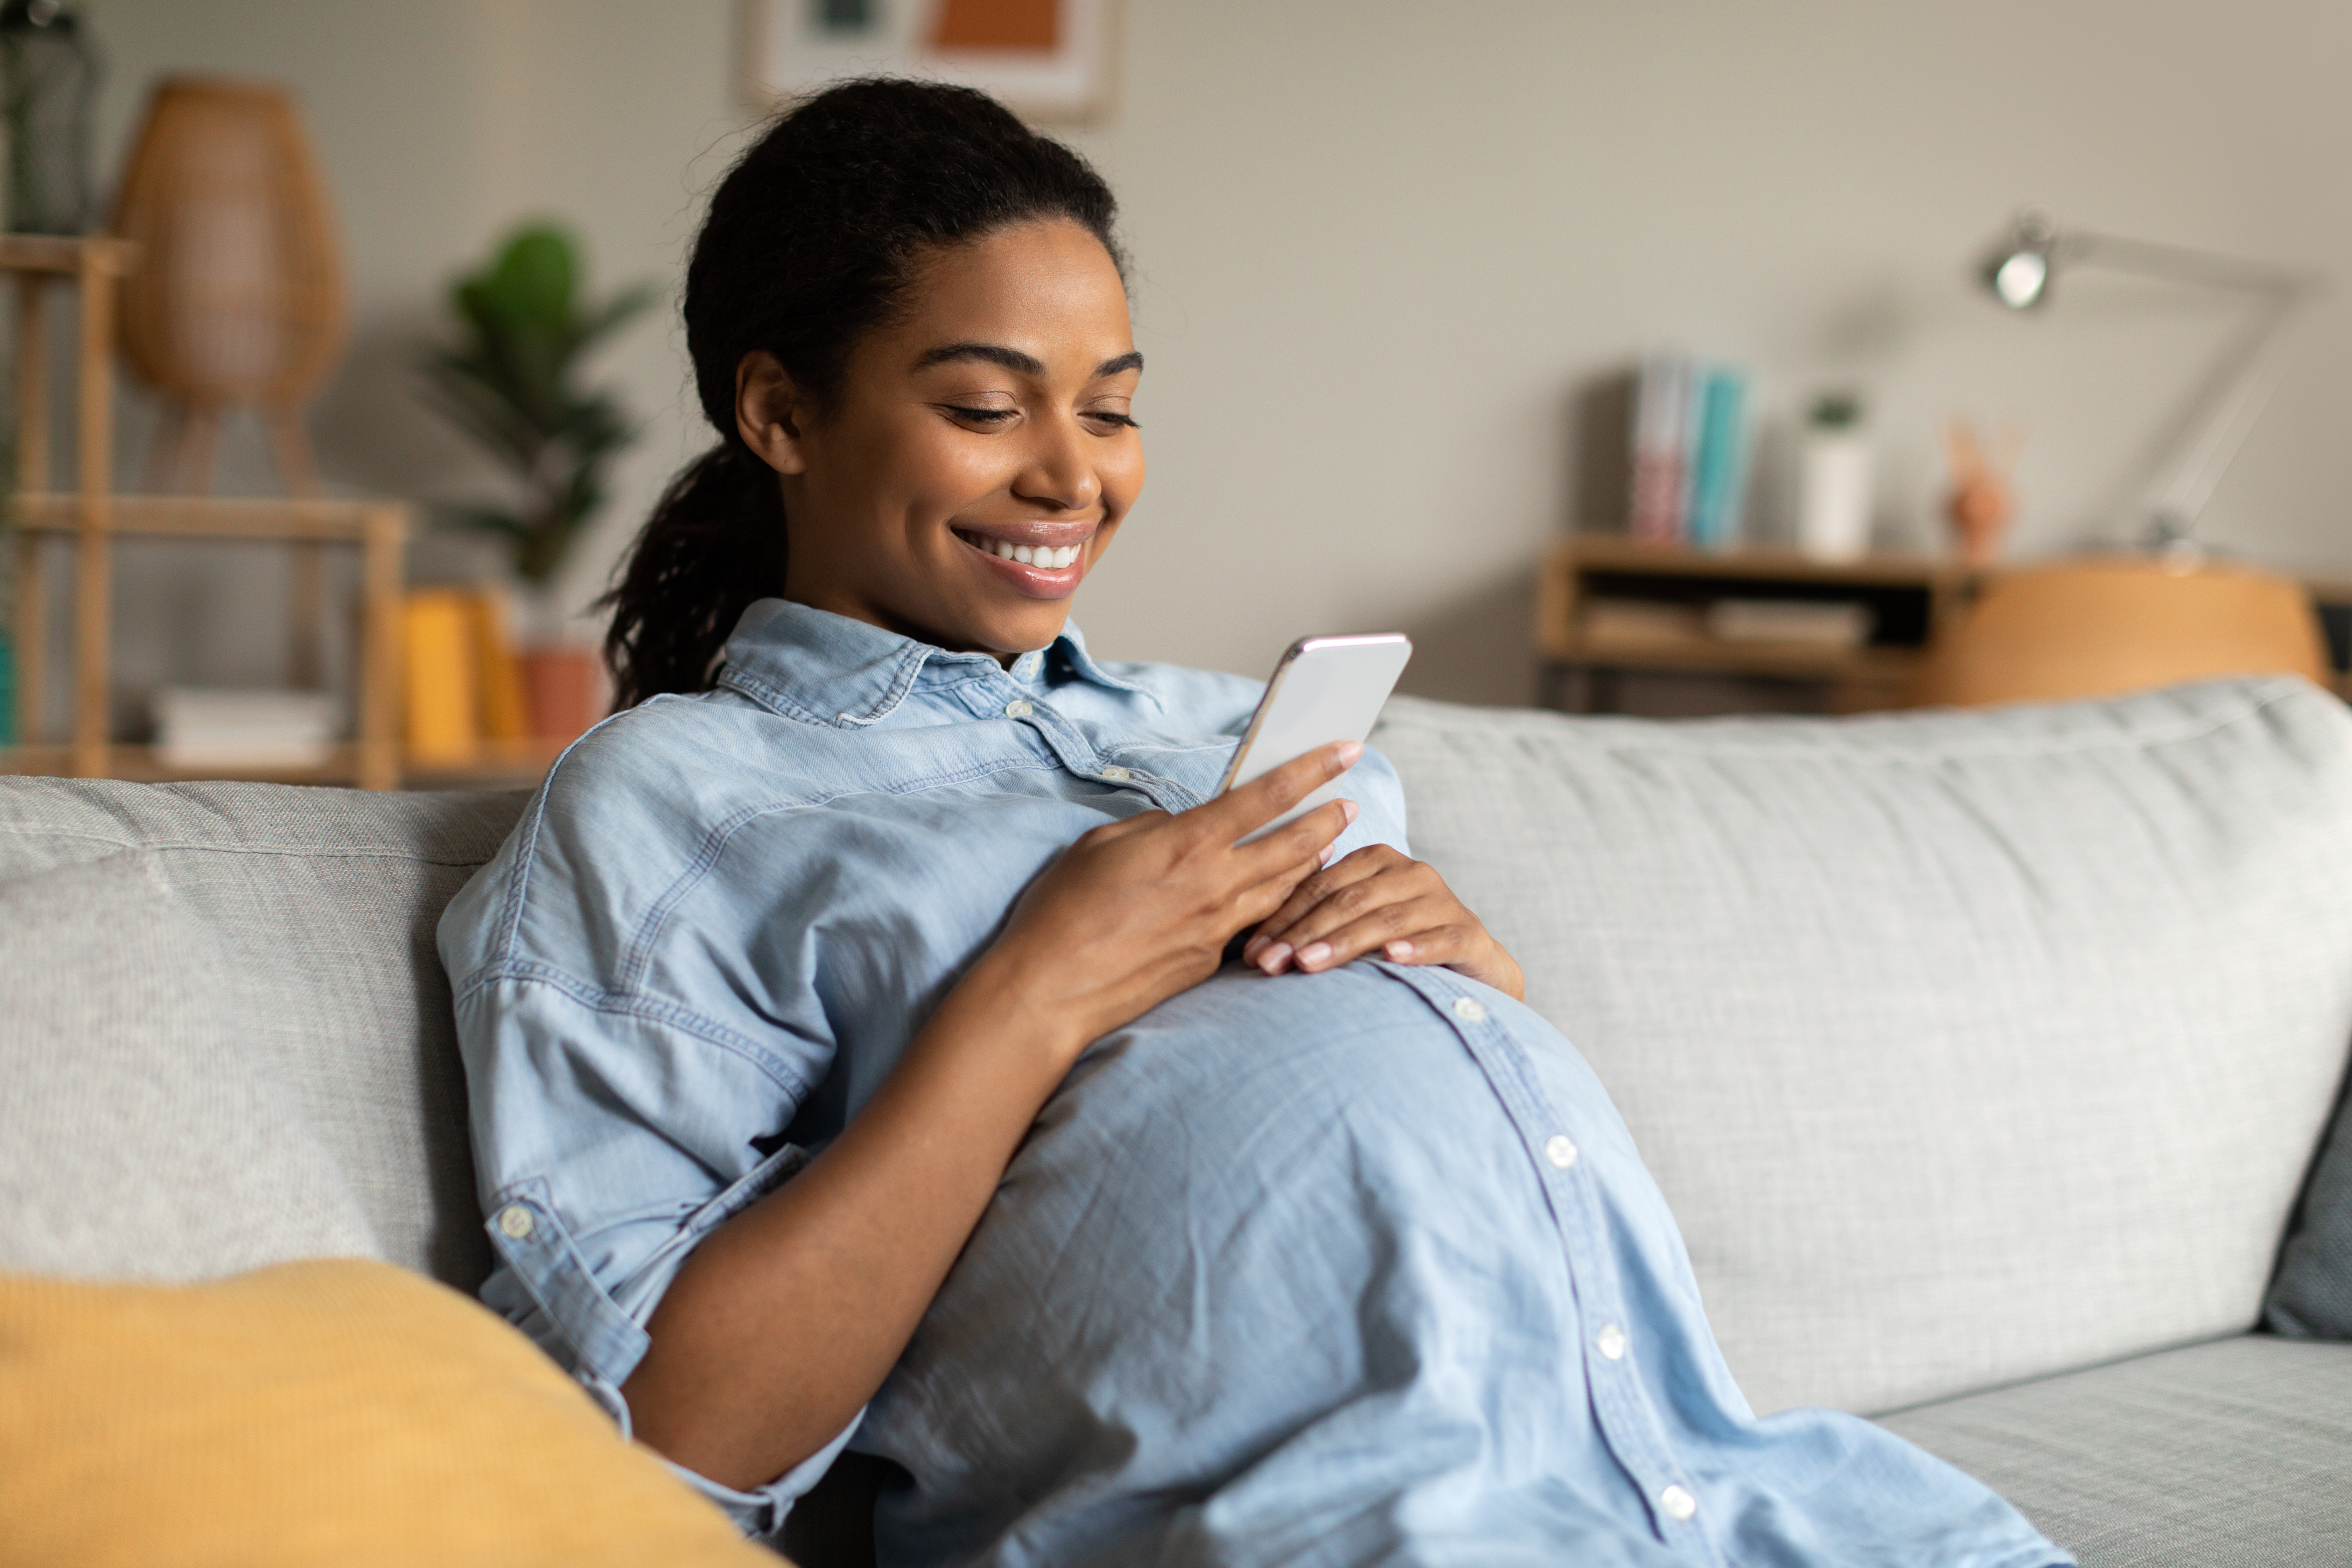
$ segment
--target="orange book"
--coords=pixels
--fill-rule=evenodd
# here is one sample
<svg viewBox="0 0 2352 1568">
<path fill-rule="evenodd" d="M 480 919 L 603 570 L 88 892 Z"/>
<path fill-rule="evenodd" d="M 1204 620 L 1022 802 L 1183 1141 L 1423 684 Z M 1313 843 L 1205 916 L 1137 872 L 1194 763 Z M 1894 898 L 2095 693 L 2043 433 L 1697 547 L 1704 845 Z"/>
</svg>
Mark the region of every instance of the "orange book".
<svg viewBox="0 0 2352 1568">
<path fill-rule="evenodd" d="M 477 719 L 475 612 L 468 594 L 456 590 L 420 590 L 406 595 L 403 605 L 403 687 L 405 737 L 411 762 L 421 766 L 466 764 L 478 757 L 480 735 Z"/>
<path fill-rule="evenodd" d="M 496 587 L 478 590 L 467 596 L 471 621 L 470 643 L 474 658 L 478 733 L 491 742 L 522 742 L 531 735 L 521 670 L 516 657 L 510 630 L 509 607 L 505 592 Z"/>
</svg>

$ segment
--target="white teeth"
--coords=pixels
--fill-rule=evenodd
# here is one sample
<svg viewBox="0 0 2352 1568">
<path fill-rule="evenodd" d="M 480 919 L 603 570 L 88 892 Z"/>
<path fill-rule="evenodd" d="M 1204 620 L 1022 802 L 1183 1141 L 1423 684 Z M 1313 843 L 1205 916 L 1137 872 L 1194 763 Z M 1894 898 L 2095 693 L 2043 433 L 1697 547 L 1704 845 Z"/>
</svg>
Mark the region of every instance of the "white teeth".
<svg viewBox="0 0 2352 1568">
<path fill-rule="evenodd" d="M 1082 546 L 1052 547 L 1015 544 L 1004 540 L 975 535 L 963 535 L 981 549 L 1000 558 L 1045 570 L 1061 570 L 1075 564 L 1082 553 Z"/>
</svg>

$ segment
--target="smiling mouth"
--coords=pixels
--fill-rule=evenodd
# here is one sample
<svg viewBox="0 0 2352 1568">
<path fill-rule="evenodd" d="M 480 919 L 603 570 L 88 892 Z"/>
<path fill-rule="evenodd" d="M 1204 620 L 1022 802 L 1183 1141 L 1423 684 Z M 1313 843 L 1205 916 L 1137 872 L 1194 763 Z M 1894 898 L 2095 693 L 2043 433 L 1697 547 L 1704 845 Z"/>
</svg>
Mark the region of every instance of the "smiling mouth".
<svg viewBox="0 0 2352 1568">
<path fill-rule="evenodd" d="M 1076 563 L 1082 553 L 1082 545 L 1075 544 L 1060 547 L 1024 544 L 956 529 L 956 536 L 971 546 L 1003 560 L 1039 570 L 1060 570 Z"/>
</svg>

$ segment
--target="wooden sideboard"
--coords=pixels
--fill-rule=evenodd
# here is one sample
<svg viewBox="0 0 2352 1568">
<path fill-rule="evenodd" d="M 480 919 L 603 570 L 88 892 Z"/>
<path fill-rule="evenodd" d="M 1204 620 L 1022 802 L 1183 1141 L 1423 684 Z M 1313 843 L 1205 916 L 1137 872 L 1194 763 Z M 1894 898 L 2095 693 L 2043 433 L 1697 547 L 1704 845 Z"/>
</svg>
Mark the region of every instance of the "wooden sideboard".
<svg viewBox="0 0 2352 1568">
<path fill-rule="evenodd" d="M 1786 549 L 1753 548 L 1703 553 L 1603 535 L 1580 535 L 1559 540 L 1549 551 L 1539 571 L 1536 641 L 1545 672 L 1544 702 L 1575 712 L 1616 710 L 1624 676 L 1662 674 L 1769 680 L 1811 688 L 1828 712 L 1858 712 L 1900 706 L 1937 627 L 1969 598 L 1974 574 L 1953 559 L 1876 554 L 1844 563 L 1822 562 Z M 1854 606 L 1854 621 L 1865 630 L 1850 647 L 1820 640 L 1728 640 L 1709 629 L 1708 612 L 1724 603 Z M 2352 699 L 2352 581 L 2307 578 L 2340 695 Z"/>
</svg>

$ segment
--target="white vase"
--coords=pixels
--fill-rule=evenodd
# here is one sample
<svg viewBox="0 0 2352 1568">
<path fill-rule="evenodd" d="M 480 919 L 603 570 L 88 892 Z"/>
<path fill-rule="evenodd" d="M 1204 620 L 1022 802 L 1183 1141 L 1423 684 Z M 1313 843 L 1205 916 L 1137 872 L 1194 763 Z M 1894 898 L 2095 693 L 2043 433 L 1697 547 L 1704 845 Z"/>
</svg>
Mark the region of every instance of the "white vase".
<svg viewBox="0 0 2352 1568">
<path fill-rule="evenodd" d="M 1872 521 L 1872 449 L 1867 437 L 1858 432 L 1811 430 L 1803 438 L 1800 462 L 1797 544 L 1802 553 L 1822 560 L 1846 561 L 1861 557 L 1869 548 Z"/>
</svg>

